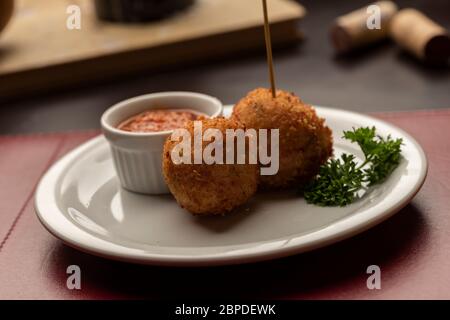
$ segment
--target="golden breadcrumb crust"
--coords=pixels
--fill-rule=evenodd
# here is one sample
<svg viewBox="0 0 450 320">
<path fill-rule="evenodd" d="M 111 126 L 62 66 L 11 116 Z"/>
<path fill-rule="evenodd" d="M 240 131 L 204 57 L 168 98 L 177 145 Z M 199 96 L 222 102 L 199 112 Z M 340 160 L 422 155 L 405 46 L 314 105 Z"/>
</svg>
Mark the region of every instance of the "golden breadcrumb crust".
<svg viewBox="0 0 450 320">
<path fill-rule="evenodd" d="M 271 176 L 264 176 L 260 177 L 262 187 L 268 189 L 290 187 L 300 187 L 317 174 L 320 166 L 326 162 L 328 158 L 332 156 L 333 149 L 332 144 L 332 132 L 325 124 L 323 119 L 318 117 L 313 107 L 303 103 L 296 95 L 278 89 L 275 100 L 270 90 L 259 88 L 250 92 L 247 96 L 240 100 L 234 108 L 232 118 L 241 123 L 247 128 L 264 129 L 279 129 L 280 139 L 280 168 L 278 174 Z"/>
<path fill-rule="evenodd" d="M 170 136 L 166 141 L 164 148 L 163 159 L 163 174 L 167 184 L 171 192 L 181 207 L 196 215 L 219 214 L 224 214 L 245 203 L 256 192 L 259 178 L 259 170 L 258 165 L 240 164 L 214 164 L 210 165 L 204 164 L 173 164 L 171 157 L 171 151 L 178 142 L 171 141 Z M 202 119 L 202 132 L 209 128 L 215 128 L 221 130 L 225 138 L 225 130 L 243 128 L 240 124 L 233 120 L 222 118 Z M 194 122 L 190 121 L 185 127 L 193 138 L 194 126 Z M 203 142 L 203 150 L 208 143 L 209 142 Z M 224 137 L 224 150 L 226 146 L 226 141 Z M 192 154 L 194 149 L 192 146 Z"/>
</svg>

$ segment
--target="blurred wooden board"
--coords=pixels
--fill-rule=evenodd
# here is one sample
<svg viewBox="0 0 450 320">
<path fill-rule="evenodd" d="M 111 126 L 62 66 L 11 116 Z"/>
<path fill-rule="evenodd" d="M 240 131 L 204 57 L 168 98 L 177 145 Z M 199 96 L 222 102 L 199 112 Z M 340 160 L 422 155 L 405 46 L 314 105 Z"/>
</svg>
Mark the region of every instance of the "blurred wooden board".
<svg viewBox="0 0 450 320">
<path fill-rule="evenodd" d="M 198 0 L 194 6 L 167 19 L 145 24 L 126 25 L 101 22 L 96 18 L 92 0 L 74 0 L 70 1 L 52 0 L 17 0 L 15 16 L 0 38 L 0 97 L 10 96 L 30 92 L 46 90 L 75 83 L 92 81 L 145 69 L 174 65 L 226 55 L 258 47 L 263 48 L 262 15 L 260 0 Z M 305 10 L 301 5 L 289 0 L 269 0 L 270 15 L 274 45 L 298 40 L 297 22 L 304 16 Z M 79 4 L 82 13 L 81 30 L 68 30 L 66 26 L 67 13 L 66 9 L 69 4 Z"/>
</svg>

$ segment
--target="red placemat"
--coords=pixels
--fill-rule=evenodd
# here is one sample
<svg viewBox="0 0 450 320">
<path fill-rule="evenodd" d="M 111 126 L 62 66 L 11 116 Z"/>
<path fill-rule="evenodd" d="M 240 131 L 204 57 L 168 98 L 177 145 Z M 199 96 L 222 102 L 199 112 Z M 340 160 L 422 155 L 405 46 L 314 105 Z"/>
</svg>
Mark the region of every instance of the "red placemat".
<svg viewBox="0 0 450 320">
<path fill-rule="evenodd" d="M 326 248 L 280 260 L 241 266 L 185 269 L 150 267 L 114 262 L 79 252 L 64 245 L 52 236 L 40 225 L 33 208 L 33 194 L 38 180 L 54 161 L 71 149 L 99 132 L 80 132 L 19 136 L 4 136 L 0 138 L 0 299 L 88 299 L 206 297 L 228 298 L 323 299 L 450 299 L 450 175 L 450 109 L 436 111 L 421 111 L 377 114 L 375 115 L 406 130 L 419 141 L 426 151 L 430 165 L 428 177 L 423 188 L 410 204 L 389 220 L 360 235 Z M 69 265 L 78 265 L 81 269 L 81 290 L 69 290 L 66 285 L 67 275 L 66 270 Z M 367 275 L 366 270 L 369 265 L 378 265 L 381 269 L 381 290 L 369 290 L 366 285 Z"/>
</svg>

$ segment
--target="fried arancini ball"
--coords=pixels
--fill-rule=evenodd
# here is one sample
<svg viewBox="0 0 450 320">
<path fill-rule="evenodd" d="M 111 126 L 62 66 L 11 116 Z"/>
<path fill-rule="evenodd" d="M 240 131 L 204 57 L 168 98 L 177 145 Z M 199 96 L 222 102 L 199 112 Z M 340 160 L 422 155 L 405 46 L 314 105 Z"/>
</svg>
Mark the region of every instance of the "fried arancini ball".
<svg viewBox="0 0 450 320">
<path fill-rule="evenodd" d="M 203 162 L 202 164 L 174 164 L 171 157 L 171 152 L 178 142 L 173 140 L 172 142 L 170 136 L 166 141 L 164 148 L 163 159 L 163 173 L 166 182 L 171 192 L 181 207 L 196 215 L 220 214 L 224 214 L 245 203 L 256 192 L 259 178 L 259 168 L 257 164 L 214 164 L 208 165 Z M 224 158 L 225 160 L 226 144 L 225 133 L 226 129 L 233 129 L 244 128 L 240 124 L 232 120 L 223 118 L 202 119 L 202 132 L 209 128 L 215 128 L 220 130 L 223 136 Z M 194 122 L 190 121 L 185 127 L 190 133 L 193 141 L 194 133 Z M 192 140 L 191 159 L 194 159 L 193 155 L 194 151 Z M 211 142 L 203 142 L 202 150 Z"/>
<path fill-rule="evenodd" d="M 251 92 L 234 107 L 232 118 L 241 123 L 247 128 L 264 129 L 279 129 L 279 162 L 280 166 L 277 174 L 272 176 L 261 176 L 261 188 L 268 189 L 290 187 L 294 186 L 301 187 L 317 174 L 320 166 L 325 163 L 332 154 L 332 132 L 324 123 L 324 119 L 319 118 L 312 107 L 303 103 L 296 95 L 278 89 L 275 100 L 270 90 L 259 88 Z"/>
</svg>

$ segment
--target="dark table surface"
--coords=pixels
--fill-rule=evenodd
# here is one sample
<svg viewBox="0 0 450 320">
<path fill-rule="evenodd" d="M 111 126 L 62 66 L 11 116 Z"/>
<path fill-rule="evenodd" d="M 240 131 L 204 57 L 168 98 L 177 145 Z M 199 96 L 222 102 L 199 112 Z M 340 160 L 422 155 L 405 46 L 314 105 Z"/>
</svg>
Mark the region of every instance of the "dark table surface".
<svg viewBox="0 0 450 320">
<path fill-rule="evenodd" d="M 278 87 L 298 93 L 308 103 L 355 110 L 362 112 L 444 108 L 450 108 L 450 68 L 434 68 L 425 66 L 401 51 L 389 41 L 347 57 L 335 57 L 327 34 L 333 18 L 369 3 L 363 0 L 344 0 L 332 1 L 302 0 L 308 12 L 300 27 L 307 39 L 297 46 L 275 50 L 275 59 Z M 91 84 L 55 92 L 0 101 L 0 134 L 58 131 L 93 128 L 99 128 L 99 118 L 104 110 L 116 102 L 134 96 L 150 92 L 175 90 L 198 91 L 216 96 L 225 103 L 233 103 L 252 89 L 259 86 L 267 86 L 267 73 L 265 52 L 239 55 L 224 60 L 193 65 L 173 70 L 143 73 L 118 79 L 106 79 L 102 84 Z M 416 7 L 447 28 L 450 28 L 450 0 L 403 0 L 397 2 L 400 7 Z"/>
</svg>

